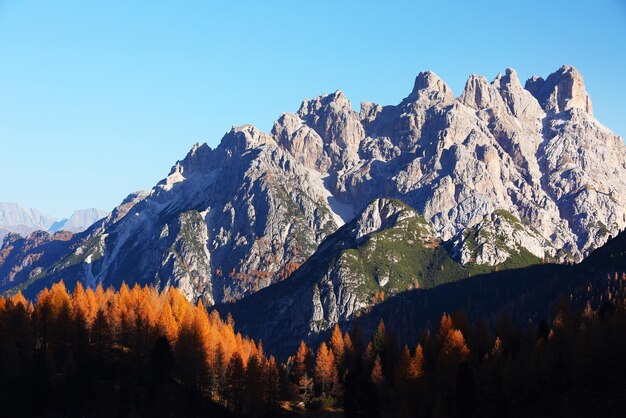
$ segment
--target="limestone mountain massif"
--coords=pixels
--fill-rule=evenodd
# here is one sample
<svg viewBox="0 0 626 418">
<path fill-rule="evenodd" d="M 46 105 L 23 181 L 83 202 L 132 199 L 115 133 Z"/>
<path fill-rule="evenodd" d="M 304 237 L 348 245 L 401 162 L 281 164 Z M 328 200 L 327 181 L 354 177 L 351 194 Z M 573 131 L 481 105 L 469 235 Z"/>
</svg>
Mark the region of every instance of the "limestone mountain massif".
<svg viewBox="0 0 626 418">
<path fill-rule="evenodd" d="M 123 282 L 179 287 L 190 300 L 200 300 L 209 305 L 245 300 L 262 289 L 307 283 L 290 305 L 272 312 L 283 315 L 295 308 L 302 312 L 297 332 L 317 332 L 364 309 L 380 293 L 393 294 L 415 286 L 428 287 L 481 272 L 548 261 L 579 261 L 626 225 L 626 148 L 621 138 L 602 125 L 593 116 L 592 105 L 580 73 L 572 66 L 564 66 L 546 78 L 532 77 L 523 87 L 514 70 L 508 69 L 491 81 L 481 76 L 470 75 L 463 92 L 457 96 L 434 72 L 420 72 L 409 95 L 397 105 L 384 106 L 364 101 L 358 113 L 341 91 L 305 100 L 297 112 L 280 115 L 269 134 L 249 125 L 232 128 L 215 149 L 197 143 L 185 158 L 176 163 L 167 177 L 149 191 L 133 193 L 104 219 L 56 246 L 18 244 L 13 237 L 3 242 L 1 264 L 3 290 L 22 289 L 32 297 L 42 288 L 58 280 L 118 286 Z M 39 253 L 38 263 L 23 263 L 24 256 Z M 369 261 L 377 253 L 390 255 L 387 260 Z M 311 274 L 302 269 L 315 263 L 321 267 Z M 345 243 L 336 239 L 346 233 Z M 396 270 L 388 271 L 390 259 Z"/>
</svg>

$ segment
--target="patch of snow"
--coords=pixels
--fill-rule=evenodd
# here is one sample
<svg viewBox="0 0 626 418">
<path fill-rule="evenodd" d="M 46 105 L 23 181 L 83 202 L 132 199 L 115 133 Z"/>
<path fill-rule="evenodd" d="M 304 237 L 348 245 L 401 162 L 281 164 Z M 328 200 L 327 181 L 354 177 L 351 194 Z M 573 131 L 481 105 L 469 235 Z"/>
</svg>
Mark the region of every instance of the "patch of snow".
<svg viewBox="0 0 626 418">
<path fill-rule="evenodd" d="M 356 214 L 355 208 L 350 204 L 342 202 L 335 197 L 331 194 L 327 199 L 329 205 L 335 217 L 339 217 L 342 222 L 337 225 L 341 226 L 354 218 Z"/>
<path fill-rule="evenodd" d="M 89 288 L 95 289 L 97 285 L 97 280 L 93 273 L 92 268 L 92 258 L 91 254 L 85 259 L 85 263 L 82 265 L 84 276 L 84 284 Z"/>
<path fill-rule="evenodd" d="M 317 193 L 328 205 L 331 211 L 331 214 L 338 227 L 340 227 L 354 218 L 356 211 L 352 205 L 341 201 L 334 196 L 326 186 L 326 182 L 329 177 L 329 174 L 322 174 L 312 169 L 308 169 L 310 177 L 313 181 L 311 183 L 314 187 Z"/>
</svg>

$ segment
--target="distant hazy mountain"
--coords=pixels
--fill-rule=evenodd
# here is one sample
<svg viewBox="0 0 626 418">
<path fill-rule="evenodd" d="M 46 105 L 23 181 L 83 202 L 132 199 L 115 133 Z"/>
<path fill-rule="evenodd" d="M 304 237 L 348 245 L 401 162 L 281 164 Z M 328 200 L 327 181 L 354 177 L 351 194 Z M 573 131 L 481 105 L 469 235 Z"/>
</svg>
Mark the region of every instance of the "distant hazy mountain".
<svg viewBox="0 0 626 418">
<path fill-rule="evenodd" d="M 96 221 L 106 216 L 107 212 L 97 209 L 85 209 L 74 212 L 70 218 L 59 220 L 41 211 L 29 208 L 25 208 L 15 203 L 0 202 L 0 243 L 8 233 L 13 232 L 25 237 L 35 231 L 39 230 L 53 232 L 61 230 L 73 232 L 79 232 L 84 230 L 90 226 Z"/>
<path fill-rule="evenodd" d="M 23 226 L 31 228 L 46 230 L 55 222 L 54 218 L 42 212 L 35 209 L 26 208 L 22 207 L 15 203 L 10 203 L 0 202 L 0 226 L 5 227 L 5 228 Z"/>
<path fill-rule="evenodd" d="M 54 232 L 61 230 L 73 232 L 80 232 L 86 229 L 98 220 L 103 218 L 108 214 L 104 210 L 92 208 L 75 211 L 70 218 L 54 222 L 47 231 Z"/>
</svg>

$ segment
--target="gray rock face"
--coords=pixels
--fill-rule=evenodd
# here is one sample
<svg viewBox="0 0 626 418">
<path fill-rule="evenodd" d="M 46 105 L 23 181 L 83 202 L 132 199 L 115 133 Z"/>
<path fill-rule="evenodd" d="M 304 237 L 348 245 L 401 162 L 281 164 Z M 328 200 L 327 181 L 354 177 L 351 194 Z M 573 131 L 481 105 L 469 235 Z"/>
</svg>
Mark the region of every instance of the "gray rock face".
<svg viewBox="0 0 626 418">
<path fill-rule="evenodd" d="M 395 198 L 409 205 L 425 218 L 437 239 L 458 242 L 458 260 L 498 265 L 523 247 L 536 257 L 543 252 L 560 260 L 581 258 L 626 226 L 626 149 L 621 139 L 595 120 L 581 75 L 572 67 L 563 67 L 545 79 L 531 78 L 523 88 L 514 70 L 509 69 L 490 82 L 482 76 L 471 76 L 459 98 L 434 72 L 420 72 L 409 95 L 397 105 L 387 107 L 365 101 L 357 114 L 341 91 L 304 101 L 297 112 L 282 114 L 268 135 L 251 126 L 233 128 L 215 149 L 197 144 L 184 159 L 176 163 L 168 176 L 150 191 L 131 195 L 106 218 L 70 240 L 69 251 L 33 278 L 50 282 L 68 276 L 91 284 L 118 285 L 122 281 L 181 287 L 188 299 L 202 299 L 209 304 L 240 299 L 285 278 L 312 254 L 323 239 L 366 208 L 370 202 L 384 197 Z M 467 250 L 463 231 L 514 234 L 503 248 L 489 248 L 489 241 L 484 241 L 482 254 Z M 333 303 L 326 288 L 318 286 L 318 297 L 327 322 L 327 311 L 348 312 L 357 309 L 360 302 L 346 294 Z M 386 229 L 384 206 L 364 218 L 359 236 L 367 236 L 378 228 Z M 514 226 L 491 216 L 500 209 L 522 220 L 526 233 L 516 233 Z M 393 282 L 383 270 L 376 274 L 379 287 Z M 334 276 L 349 284 L 351 272 L 340 268 Z"/>
<path fill-rule="evenodd" d="M 376 199 L 369 205 L 363 211 L 358 218 L 355 218 L 356 224 L 356 232 L 354 236 L 357 241 L 361 240 L 366 236 L 384 229 L 387 229 L 395 225 L 400 221 L 406 218 L 417 216 L 413 211 L 407 211 L 405 207 L 387 199 Z"/>
<path fill-rule="evenodd" d="M 397 106 L 380 106 L 364 102 L 360 114 L 366 134 L 359 151 L 361 159 L 351 168 L 341 172 L 331 192 L 340 199 L 353 202 L 360 208 L 378 196 L 396 197 L 419 210 L 445 241 L 461 231 L 473 226 L 497 209 L 504 209 L 525 219 L 547 239 L 574 259 L 579 259 L 624 226 L 624 213 L 620 201 L 626 193 L 624 185 L 625 148 L 621 139 L 600 125 L 592 116 L 590 102 L 579 74 L 573 67 L 563 67 L 543 83 L 528 81 L 529 90 L 523 89 L 514 70 L 508 69 L 491 83 L 481 76 L 470 76 L 462 95 L 455 100 L 446 84 L 430 72 L 418 75 L 412 93 Z"/>
<path fill-rule="evenodd" d="M 358 159 L 358 151 L 360 143 L 364 137 L 364 130 L 357 113 L 352 110 L 350 102 L 340 90 L 335 93 L 321 96 L 311 100 L 304 100 L 297 114 L 283 114 L 275 124 L 272 133 L 280 144 L 286 149 L 301 163 L 324 174 L 330 170 L 335 172 L 350 166 Z"/>
</svg>

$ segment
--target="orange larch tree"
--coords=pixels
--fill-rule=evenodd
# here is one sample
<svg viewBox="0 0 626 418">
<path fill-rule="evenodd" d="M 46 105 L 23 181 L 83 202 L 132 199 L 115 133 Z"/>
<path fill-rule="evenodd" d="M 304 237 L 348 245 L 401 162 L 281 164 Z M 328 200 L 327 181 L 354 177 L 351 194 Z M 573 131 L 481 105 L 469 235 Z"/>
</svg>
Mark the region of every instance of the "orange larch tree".
<svg viewBox="0 0 626 418">
<path fill-rule="evenodd" d="M 377 355 L 375 358 L 370 376 L 371 380 L 375 385 L 380 386 L 384 383 L 384 378 L 380 356 Z"/>
<path fill-rule="evenodd" d="M 317 384 L 321 386 L 322 394 L 326 394 L 326 389 L 332 390 L 337 381 L 338 372 L 335 363 L 335 359 L 332 350 L 328 349 L 326 343 L 322 341 L 317 353 L 314 371 L 314 376 Z"/>
<path fill-rule="evenodd" d="M 342 370 L 344 366 L 343 365 L 345 348 L 344 343 L 344 339 L 342 335 L 341 330 L 336 323 L 330 340 L 330 347 L 335 358 L 335 362 L 339 370 Z"/>
<path fill-rule="evenodd" d="M 292 377 L 292 381 L 297 384 L 301 377 L 309 374 L 310 351 L 304 341 L 301 341 L 300 345 L 295 355 L 291 369 L 290 373 Z"/>
</svg>

